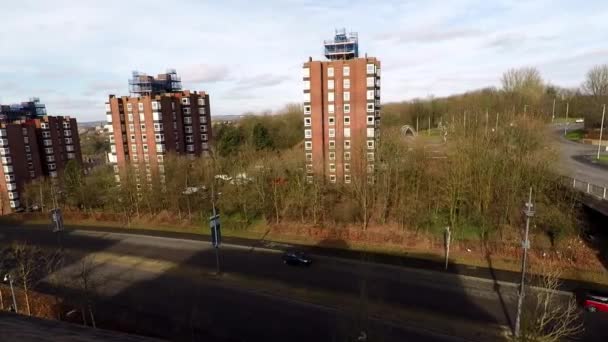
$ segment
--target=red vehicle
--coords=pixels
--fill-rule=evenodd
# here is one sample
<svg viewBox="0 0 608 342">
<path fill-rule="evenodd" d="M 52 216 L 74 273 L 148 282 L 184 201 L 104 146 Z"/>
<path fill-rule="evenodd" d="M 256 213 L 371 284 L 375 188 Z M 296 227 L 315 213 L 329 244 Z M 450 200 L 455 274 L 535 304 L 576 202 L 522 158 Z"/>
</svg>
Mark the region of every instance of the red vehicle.
<svg viewBox="0 0 608 342">
<path fill-rule="evenodd" d="M 584 308 L 590 312 L 597 312 L 595 311 L 604 312 L 608 312 L 608 294 L 603 294 L 590 292 L 585 295 L 584 303 L 583 304 Z"/>
</svg>

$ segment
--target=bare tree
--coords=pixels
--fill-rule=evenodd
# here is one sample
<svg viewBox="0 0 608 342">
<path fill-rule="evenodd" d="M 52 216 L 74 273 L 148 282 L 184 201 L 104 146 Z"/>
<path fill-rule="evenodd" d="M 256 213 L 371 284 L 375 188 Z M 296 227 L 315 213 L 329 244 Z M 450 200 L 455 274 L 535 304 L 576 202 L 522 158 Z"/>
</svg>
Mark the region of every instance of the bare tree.
<svg viewBox="0 0 608 342">
<path fill-rule="evenodd" d="M 518 69 L 510 69 L 502 75 L 501 81 L 504 91 L 508 93 L 516 93 L 533 99 L 537 99 L 541 97 L 544 90 L 544 83 L 539 71 L 535 68 L 531 67 L 523 67 Z"/>
<path fill-rule="evenodd" d="M 575 337 L 583 331 L 583 323 L 580 310 L 573 294 L 568 296 L 559 292 L 560 282 L 560 278 L 562 271 L 559 267 L 548 261 L 540 270 L 543 274 L 540 278 L 540 288 L 531 288 L 527 291 L 532 295 L 526 297 L 527 310 L 525 310 L 522 322 L 522 329 L 519 341 L 529 341 L 556 342 Z"/>
<path fill-rule="evenodd" d="M 585 93 L 598 97 L 608 96 L 608 64 L 604 64 L 602 65 L 597 65 L 595 66 L 587 72 L 585 81 L 582 85 L 582 88 Z"/>
<path fill-rule="evenodd" d="M 87 313 L 90 319 L 92 328 L 96 328 L 96 324 L 93 306 L 95 298 L 101 285 L 101 281 L 96 271 L 96 266 L 94 257 L 90 256 L 85 256 L 80 260 L 74 273 L 72 279 L 75 286 L 80 292 L 80 300 L 82 320 L 84 325 L 87 325 Z"/>
</svg>

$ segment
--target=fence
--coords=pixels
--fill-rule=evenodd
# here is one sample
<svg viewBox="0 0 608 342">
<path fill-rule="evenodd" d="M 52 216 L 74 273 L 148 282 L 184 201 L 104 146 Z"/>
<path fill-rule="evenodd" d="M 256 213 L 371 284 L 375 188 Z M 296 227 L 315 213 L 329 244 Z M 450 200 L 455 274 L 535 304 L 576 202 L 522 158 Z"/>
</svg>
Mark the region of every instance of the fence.
<svg viewBox="0 0 608 342">
<path fill-rule="evenodd" d="M 608 200 L 608 188 L 593 184 L 573 178 L 569 178 L 573 187 L 575 189 L 590 195 L 592 195 L 602 200 Z"/>
</svg>

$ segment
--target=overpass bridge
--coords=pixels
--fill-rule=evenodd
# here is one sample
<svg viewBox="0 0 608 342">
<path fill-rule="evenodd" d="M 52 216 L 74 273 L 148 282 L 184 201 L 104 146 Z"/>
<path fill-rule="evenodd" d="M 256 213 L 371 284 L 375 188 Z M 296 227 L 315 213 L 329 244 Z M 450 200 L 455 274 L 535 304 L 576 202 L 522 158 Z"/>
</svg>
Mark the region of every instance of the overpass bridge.
<svg viewBox="0 0 608 342">
<path fill-rule="evenodd" d="M 608 217 L 608 187 L 599 185 L 593 184 L 592 183 L 574 178 L 568 177 L 567 182 L 576 190 L 583 194 L 581 201 L 588 207 Z"/>
</svg>

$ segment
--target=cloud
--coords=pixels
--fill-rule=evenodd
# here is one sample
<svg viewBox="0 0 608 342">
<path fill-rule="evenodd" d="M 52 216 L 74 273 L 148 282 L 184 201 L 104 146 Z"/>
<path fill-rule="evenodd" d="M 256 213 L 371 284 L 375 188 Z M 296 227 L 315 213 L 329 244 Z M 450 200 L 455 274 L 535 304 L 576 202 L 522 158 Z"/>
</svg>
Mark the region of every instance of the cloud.
<svg viewBox="0 0 608 342">
<path fill-rule="evenodd" d="M 82 95 L 87 97 L 102 94 L 105 96 L 109 94 L 119 94 L 122 92 L 127 92 L 128 90 L 127 83 L 126 79 L 124 82 L 95 80 L 91 82 L 87 85 L 85 89 L 82 93 Z"/>
<path fill-rule="evenodd" d="M 376 38 L 380 40 L 387 40 L 402 43 L 435 43 L 459 39 L 473 38 L 481 36 L 485 34 L 479 29 L 461 28 L 440 30 L 433 28 L 427 28 L 425 29 L 419 29 L 396 32 L 387 32 L 377 35 Z"/>
<path fill-rule="evenodd" d="M 227 80 L 230 74 L 228 66 L 220 65 L 199 64 L 197 65 L 192 65 L 185 67 L 180 70 L 177 70 L 179 75 L 181 76 L 182 81 L 192 83 L 213 83 Z"/>
</svg>

